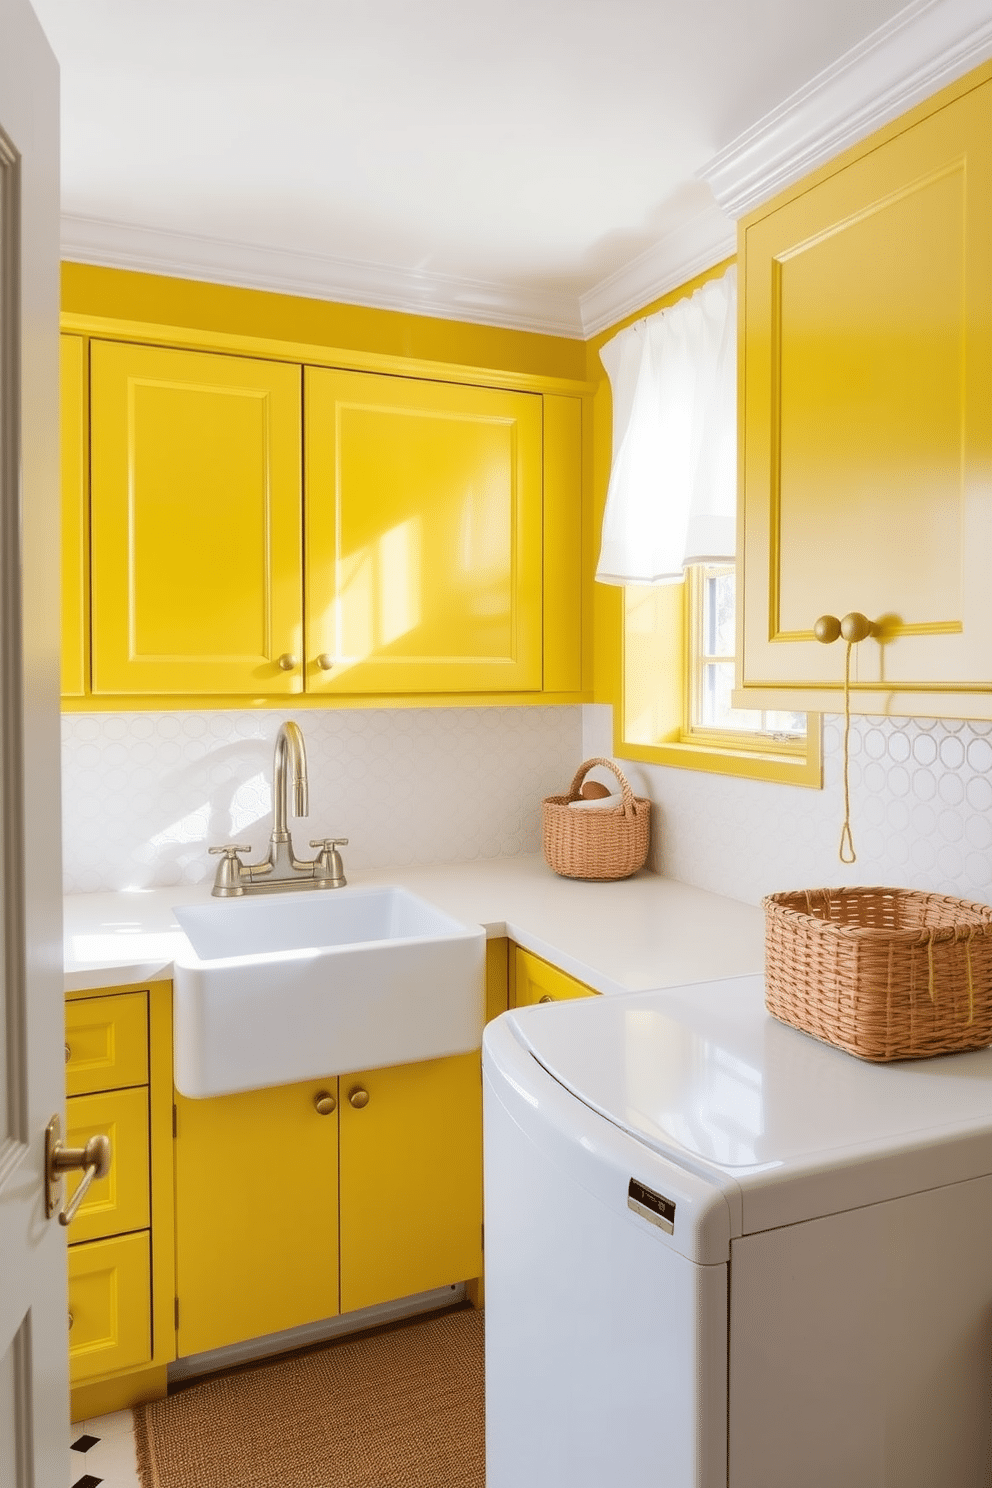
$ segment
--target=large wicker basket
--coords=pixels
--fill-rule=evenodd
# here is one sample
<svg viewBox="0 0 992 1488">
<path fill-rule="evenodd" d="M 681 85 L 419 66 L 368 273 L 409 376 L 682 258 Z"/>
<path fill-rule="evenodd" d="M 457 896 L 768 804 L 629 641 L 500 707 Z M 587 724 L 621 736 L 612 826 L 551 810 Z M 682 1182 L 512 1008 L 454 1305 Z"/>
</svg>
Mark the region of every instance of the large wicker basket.
<svg viewBox="0 0 992 1488">
<path fill-rule="evenodd" d="M 617 880 L 631 875 L 643 865 L 648 852 L 651 802 L 647 799 L 635 797 L 624 775 L 613 762 L 605 758 L 593 758 L 584 762 L 576 773 L 567 794 L 548 797 L 543 800 L 543 848 L 546 861 L 555 872 L 566 877 L 599 881 Z M 569 804 L 579 800 L 582 783 L 587 773 L 596 765 L 612 770 L 620 784 L 623 802 L 615 807 L 591 809 L 575 809 Z"/>
<path fill-rule="evenodd" d="M 878 1062 L 923 1057 L 979 1048 L 992 1043 L 992 907 L 938 894 L 886 888 L 840 888 L 774 894 L 763 899 L 766 918 L 766 1008 L 779 1019 L 862 1058 Z"/>
</svg>

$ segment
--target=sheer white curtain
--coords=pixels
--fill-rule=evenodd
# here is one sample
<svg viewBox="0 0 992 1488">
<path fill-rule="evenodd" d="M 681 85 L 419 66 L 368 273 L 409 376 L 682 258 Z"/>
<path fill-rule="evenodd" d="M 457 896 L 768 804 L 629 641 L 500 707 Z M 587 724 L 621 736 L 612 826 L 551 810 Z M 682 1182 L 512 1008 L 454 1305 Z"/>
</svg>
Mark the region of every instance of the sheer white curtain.
<svg viewBox="0 0 992 1488">
<path fill-rule="evenodd" d="M 613 462 L 605 511 L 597 581 L 615 584 L 661 584 L 681 581 L 686 566 L 698 562 L 734 562 L 736 541 L 736 268 L 732 266 L 721 279 L 707 283 L 686 299 L 623 330 L 602 348 L 601 357 L 613 391 Z"/>
</svg>

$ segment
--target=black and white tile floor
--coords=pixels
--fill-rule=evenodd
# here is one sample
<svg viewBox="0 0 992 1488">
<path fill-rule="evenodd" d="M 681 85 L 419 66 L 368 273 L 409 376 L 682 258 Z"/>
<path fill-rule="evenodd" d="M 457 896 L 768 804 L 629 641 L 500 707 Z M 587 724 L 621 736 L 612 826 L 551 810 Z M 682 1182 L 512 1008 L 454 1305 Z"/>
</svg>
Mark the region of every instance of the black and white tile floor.
<svg viewBox="0 0 992 1488">
<path fill-rule="evenodd" d="M 69 1488 L 141 1488 L 137 1471 L 132 1412 L 125 1410 L 74 1424 L 70 1428 L 70 1449 Z"/>
</svg>

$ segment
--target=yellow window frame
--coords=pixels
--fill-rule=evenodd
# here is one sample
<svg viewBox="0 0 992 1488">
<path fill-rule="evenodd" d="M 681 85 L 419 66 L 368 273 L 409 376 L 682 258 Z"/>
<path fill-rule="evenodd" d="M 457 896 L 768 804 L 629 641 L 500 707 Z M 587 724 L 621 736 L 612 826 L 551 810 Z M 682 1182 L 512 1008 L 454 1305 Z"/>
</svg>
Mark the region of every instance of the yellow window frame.
<svg viewBox="0 0 992 1488">
<path fill-rule="evenodd" d="M 821 715 L 809 712 L 805 741 L 777 741 L 745 732 L 735 733 L 691 728 L 693 627 L 696 623 L 692 580 L 681 584 L 657 586 L 627 586 L 622 591 L 620 701 L 614 712 L 614 751 L 617 757 L 714 773 L 820 788 L 822 784 Z"/>
</svg>

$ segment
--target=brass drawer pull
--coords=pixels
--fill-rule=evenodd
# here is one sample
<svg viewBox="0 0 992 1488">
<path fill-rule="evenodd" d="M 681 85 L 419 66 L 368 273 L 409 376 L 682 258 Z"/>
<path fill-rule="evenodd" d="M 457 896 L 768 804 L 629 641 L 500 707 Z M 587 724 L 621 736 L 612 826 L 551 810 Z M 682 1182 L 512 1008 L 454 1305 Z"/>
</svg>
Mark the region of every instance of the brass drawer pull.
<svg viewBox="0 0 992 1488">
<path fill-rule="evenodd" d="M 317 655 L 316 660 L 318 666 L 321 670 L 328 671 L 333 670 L 335 663 L 333 656 L 325 652 L 323 652 Z"/>
<path fill-rule="evenodd" d="M 353 1108 L 358 1109 L 362 1109 L 369 1104 L 370 1097 L 368 1092 L 361 1087 L 354 1087 L 349 1093 L 348 1097 L 349 1101 Z"/>
<path fill-rule="evenodd" d="M 299 664 L 298 659 L 293 653 L 286 652 L 281 654 L 277 659 L 277 663 L 280 669 L 288 672 L 296 668 Z"/>
<path fill-rule="evenodd" d="M 64 1051 L 65 1063 L 68 1064 L 71 1058 L 71 1049 L 67 1042 L 64 1046 Z"/>
<path fill-rule="evenodd" d="M 554 1001 L 554 998 L 549 994 L 543 994 L 539 999 L 540 1004 L 550 1003 Z"/>
<path fill-rule="evenodd" d="M 336 1109 L 336 1099 L 332 1094 L 326 1091 L 318 1091 L 314 1096 L 313 1101 L 314 1107 L 318 1114 L 322 1116 L 326 1116 L 332 1114 Z"/>
<path fill-rule="evenodd" d="M 88 1189 L 95 1178 L 104 1178 L 109 1173 L 112 1159 L 111 1143 L 107 1135 L 95 1135 L 81 1148 L 66 1148 L 61 1141 L 61 1123 L 58 1114 L 51 1119 L 46 1131 L 46 1217 L 51 1217 L 60 1202 L 62 1177 L 66 1172 L 83 1170 L 83 1177 L 69 1205 L 59 1213 L 60 1225 L 68 1226 L 76 1214 Z"/>
</svg>

